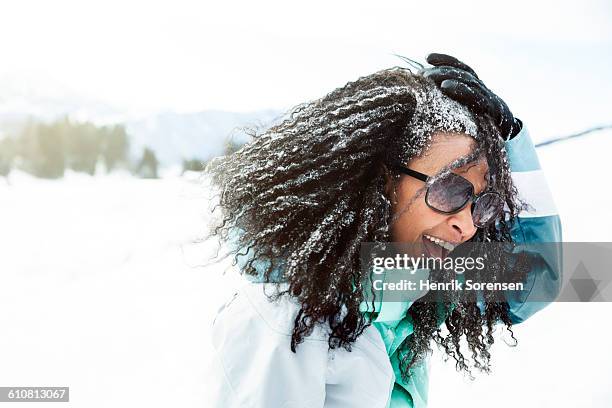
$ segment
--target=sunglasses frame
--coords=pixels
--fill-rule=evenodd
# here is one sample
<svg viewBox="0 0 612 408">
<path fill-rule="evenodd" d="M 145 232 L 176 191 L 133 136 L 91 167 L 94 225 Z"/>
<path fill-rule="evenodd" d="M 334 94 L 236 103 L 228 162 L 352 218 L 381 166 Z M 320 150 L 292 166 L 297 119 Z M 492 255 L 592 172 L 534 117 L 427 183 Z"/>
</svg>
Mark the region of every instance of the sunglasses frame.
<svg viewBox="0 0 612 408">
<path fill-rule="evenodd" d="M 429 203 L 429 190 L 431 186 L 430 181 L 433 177 L 401 165 L 397 165 L 398 170 L 403 173 L 424 182 L 428 184 L 425 199 L 425 201 L 429 208 L 439 213 L 446 214 L 446 215 L 455 214 L 463 210 L 470 200 L 472 200 L 471 212 L 472 216 L 475 206 L 480 198 L 488 194 L 492 194 L 498 196 L 503 203 L 502 195 L 497 192 L 485 190 L 479 194 L 474 194 L 474 185 L 468 180 L 457 174 L 454 175 L 466 181 L 471 187 L 471 196 L 463 203 L 461 207 L 456 210 L 448 212 L 436 208 Z M 476 227 L 481 228 L 485 227 L 496 219 L 494 216 L 491 220 L 483 224 L 475 225 Z"/>
</svg>

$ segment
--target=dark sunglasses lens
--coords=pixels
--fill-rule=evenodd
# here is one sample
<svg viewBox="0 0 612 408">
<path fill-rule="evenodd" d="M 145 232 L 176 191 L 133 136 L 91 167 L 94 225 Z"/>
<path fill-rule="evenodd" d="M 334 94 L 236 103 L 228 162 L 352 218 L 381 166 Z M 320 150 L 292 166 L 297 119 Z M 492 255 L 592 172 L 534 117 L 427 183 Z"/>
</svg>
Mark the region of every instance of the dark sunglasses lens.
<svg viewBox="0 0 612 408">
<path fill-rule="evenodd" d="M 427 201 L 428 205 L 440 211 L 447 212 L 457 211 L 463 207 L 471 197 L 472 193 L 472 185 L 469 181 L 462 177 L 453 173 L 449 173 L 433 182 L 429 187 L 427 194 Z"/>
<path fill-rule="evenodd" d="M 495 193 L 486 193 L 478 198 L 473 208 L 473 215 L 474 225 L 480 227 L 484 226 L 497 218 L 501 213 L 504 207 L 504 203 L 500 195 Z"/>
</svg>

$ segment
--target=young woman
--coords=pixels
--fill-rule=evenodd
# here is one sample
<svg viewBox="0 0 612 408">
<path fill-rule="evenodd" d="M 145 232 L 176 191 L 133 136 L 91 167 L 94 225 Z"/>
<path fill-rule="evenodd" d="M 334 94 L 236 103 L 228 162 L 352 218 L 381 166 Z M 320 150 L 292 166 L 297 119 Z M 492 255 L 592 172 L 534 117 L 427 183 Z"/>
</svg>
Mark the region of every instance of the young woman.
<svg viewBox="0 0 612 408">
<path fill-rule="evenodd" d="M 559 253 L 550 250 L 530 255 L 537 258 L 522 279 L 527 289 L 498 301 L 485 291 L 477 297 L 453 302 L 425 292 L 403 302 L 366 302 L 364 292 L 369 276 L 360 266 L 360 244 L 367 242 L 397 242 L 451 249 L 467 241 L 561 242 L 560 224 L 530 137 L 502 100 L 486 88 L 471 68 L 450 56 L 433 53 L 427 58 L 432 67 L 416 73 L 397 67 L 359 78 L 315 101 L 296 106 L 282 123 L 275 125 L 234 154 L 215 160 L 207 169 L 220 191 L 221 222 L 213 232 L 229 243 L 242 272 L 250 278 L 219 311 L 211 329 L 215 352 L 211 404 L 220 407 L 421 407 L 427 406 L 428 360 L 432 339 L 454 358 L 459 369 L 469 370 L 470 365 L 488 371 L 493 327 L 499 322 L 508 328 L 527 319 L 547 303 L 530 301 L 529 296 L 536 292 L 553 298 L 559 289 L 560 274 Z M 468 357 L 459 345 L 462 339 L 468 340 Z M 531 205 L 526 211 L 522 201 Z"/>
</svg>

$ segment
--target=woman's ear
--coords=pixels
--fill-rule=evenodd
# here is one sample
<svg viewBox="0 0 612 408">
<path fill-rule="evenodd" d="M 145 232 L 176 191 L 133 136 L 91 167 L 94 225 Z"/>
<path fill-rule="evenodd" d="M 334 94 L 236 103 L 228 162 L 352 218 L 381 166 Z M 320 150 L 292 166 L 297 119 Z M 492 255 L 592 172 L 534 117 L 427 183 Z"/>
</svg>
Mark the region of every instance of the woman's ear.
<svg viewBox="0 0 612 408">
<path fill-rule="evenodd" d="M 386 164 L 382 164 L 383 169 L 383 173 L 385 181 L 385 185 L 384 190 L 387 197 L 390 198 L 391 202 L 395 205 L 397 201 L 395 187 L 392 175 L 388 168 Z"/>
</svg>

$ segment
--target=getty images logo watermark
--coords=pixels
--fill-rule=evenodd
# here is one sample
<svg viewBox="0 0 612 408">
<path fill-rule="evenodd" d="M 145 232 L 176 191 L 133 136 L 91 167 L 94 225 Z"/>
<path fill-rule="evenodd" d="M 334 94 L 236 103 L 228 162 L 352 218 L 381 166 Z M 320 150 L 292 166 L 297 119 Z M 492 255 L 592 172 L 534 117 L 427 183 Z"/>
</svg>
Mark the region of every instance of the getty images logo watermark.
<svg viewBox="0 0 612 408">
<path fill-rule="evenodd" d="M 361 264 L 366 292 L 366 300 L 403 301 L 440 301 L 440 296 L 459 301 L 477 301 L 486 296 L 487 301 L 544 302 L 562 301 L 567 302 L 599 302 L 612 300 L 612 243 L 545 243 L 529 244 L 507 243 L 471 243 L 467 242 L 451 250 L 417 244 L 383 243 L 363 243 L 361 249 Z"/>
</svg>

